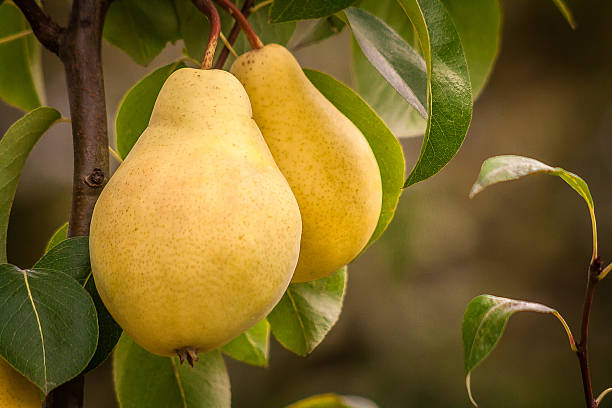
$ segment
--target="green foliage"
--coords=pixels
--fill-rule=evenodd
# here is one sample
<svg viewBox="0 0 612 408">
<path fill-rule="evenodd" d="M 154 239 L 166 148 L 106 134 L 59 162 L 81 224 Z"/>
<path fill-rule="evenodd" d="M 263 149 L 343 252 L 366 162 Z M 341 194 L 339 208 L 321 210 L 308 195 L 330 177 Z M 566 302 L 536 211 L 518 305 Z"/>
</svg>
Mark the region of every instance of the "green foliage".
<svg viewBox="0 0 612 408">
<path fill-rule="evenodd" d="M 143 78 L 129 90 L 123 98 L 119 105 L 115 122 L 115 129 L 116 145 L 119 155 L 124 159 L 147 126 L 156 100 L 161 88 L 168 77 L 176 70 L 185 67 L 184 63 L 179 61 L 159 68 Z"/>
<path fill-rule="evenodd" d="M 234 359 L 240 361 L 256 366 L 266 367 L 268 364 L 270 327 L 269 322 L 265 319 L 260 322 L 234 339 L 229 343 L 222 347 L 223 352 Z"/>
<path fill-rule="evenodd" d="M 305 356 L 312 352 L 324 338 L 338 320 L 342 307 L 346 286 L 347 268 L 343 267 L 328 277 L 309 282 L 291 284 L 280 301 L 268 317 L 274 337 L 287 349 L 301 356 Z"/>
<path fill-rule="evenodd" d="M 104 28 L 104 39 L 126 52 L 134 61 L 141 65 L 148 65 L 164 48 L 168 42 L 175 42 L 179 37 L 179 31 L 178 20 L 175 8 L 171 1 L 165 0 L 116 0 L 111 5 L 107 13 Z"/>
<path fill-rule="evenodd" d="M 121 408 L 149 408 L 170 407 L 201 408 L 205 407 L 230 408 L 230 399 L 229 380 L 224 362 L 220 352 L 216 351 L 200 355 L 200 359 L 193 368 L 179 363 L 177 357 L 162 357 L 150 353 L 140 347 L 124 334 L 119 341 L 114 356 L 114 377 L 116 392 Z"/>
<path fill-rule="evenodd" d="M 7 103 L 25 111 L 29 111 L 38 107 L 44 103 L 44 91 L 41 64 L 41 47 L 34 35 L 28 32 L 31 28 L 17 7 L 12 3 L 0 4 L 0 98 Z"/>
<path fill-rule="evenodd" d="M 6 263 L 6 236 L 11 208 L 20 175 L 28 155 L 38 140 L 61 116 L 59 112 L 51 108 L 41 107 L 25 115 L 11 126 L 0 140 L 0 263 Z"/>
<path fill-rule="evenodd" d="M 49 269 L 22 270 L 12 265 L 0 265 L 0 297 L 3 301 L 2 312 L 0 316 L 0 354 L 14 367 L 40 388 L 45 394 L 82 372 L 94 354 L 98 336 L 98 330 L 95 307 L 88 293 L 70 276 L 60 271 Z"/>
<path fill-rule="evenodd" d="M 332 16 L 318 20 L 300 40 L 293 46 L 293 50 L 300 49 L 320 42 L 335 35 L 340 34 L 346 25 L 343 20 L 335 16 Z"/>
<path fill-rule="evenodd" d="M 68 226 L 68 221 L 62 225 L 53 233 L 46 246 L 44 251 L 45 253 L 63 241 L 67 238 Z"/>
<path fill-rule="evenodd" d="M 79 284 L 85 288 L 93 300 L 97 316 L 99 331 L 98 341 L 95 353 L 84 371 L 87 372 L 95 368 L 105 361 L 114 348 L 122 332 L 121 328 L 114 320 L 99 297 L 91 272 L 88 237 L 73 237 L 62 241 L 50 249 L 45 254 L 34 266 L 35 269 L 52 269 L 61 271 L 73 277 Z M 62 228 L 53 236 L 52 240 L 62 233 Z"/>
<path fill-rule="evenodd" d="M 405 163 L 401 146 L 395 137 L 380 118 L 367 104 L 360 96 L 345 85 L 326 74 L 313 70 L 304 70 L 308 78 L 323 95 L 358 127 L 368 141 L 375 155 L 381 174 L 383 193 L 381 212 L 377 226 L 369 241 L 370 244 L 380 237 L 391 221 L 395 212 L 401 193 L 404 179 Z"/>
<path fill-rule="evenodd" d="M 357 0 L 337 0 L 333 1 L 323 0 L 275 0 L 270 8 L 269 17 L 271 22 L 275 23 L 324 17 L 329 16 L 339 11 L 348 7 Z"/>
<path fill-rule="evenodd" d="M 470 372 L 490 354 L 500 340 L 509 319 L 515 312 L 528 311 L 555 315 L 564 325 L 569 334 L 569 330 L 556 310 L 540 304 L 486 295 L 480 295 L 472 300 L 467 307 L 464 317 L 462 329 L 463 334 L 464 360 L 466 375 L 466 384 L 471 401 L 476 404 L 471 394 L 470 383 Z M 573 346 L 573 341 L 570 336 L 570 341 Z"/>
<path fill-rule="evenodd" d="M 417 51 L 383 21 L 375 16 L 362 9 L 356 8 L 349 8 L 344 12 L 350 24 L 353 35 L 360 46 L 362 51 L 370 62 L 396 91 L 414 108 L 424 117 L 427 117 L 427 96 L 426 92 L 427 74 L 427 69 L 425 61 Z"/>
<path fill-rule="evenodd" d="M 427 63 L 428 71 L 427 75 L 428 109 L 427 126 L 419 158 L 405 183 L 406 187 L 428 178 L 440 171 L 454 156 L 461 146 L 470 124 L 472 112 L 472 97 L 467 65 L 460 40 L 451 18 L 443 4 L 438 0 L 398 0 L 413 24 L 420 39 L 424 57 Z"/>
</svg>

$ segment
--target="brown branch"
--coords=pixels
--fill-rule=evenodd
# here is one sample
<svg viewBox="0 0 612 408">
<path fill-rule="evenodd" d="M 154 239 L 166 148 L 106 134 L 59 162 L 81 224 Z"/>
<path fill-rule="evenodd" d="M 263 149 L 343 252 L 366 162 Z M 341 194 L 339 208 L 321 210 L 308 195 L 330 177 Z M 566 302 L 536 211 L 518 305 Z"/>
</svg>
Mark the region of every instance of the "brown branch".
<svg viewBox="0 0 612 408">
<path fill-rule="evenodd" d="M 214 68 L 218 69 L 222 69 L 228 57 L 230 52 L 228 47 L 224 46 L 215 64 Z M 240 32 L 240 25 L 236 22 L 235 22 L 227 38 L 229 44 L 233 45 L 237 39 Z M 241 9 L 243 16 L 247 19 L 251 13 L 251 9 L 254 3 L 254 0 L 246 0 Z"/>
<path fill-rule="evenodd" d="M 214 0 L 218 5 L 231 14 L 236 21 L 244 32 L 251 46 L 251 48 L 256 49 L 263 48 L 263 44 L 257 35 L 252 28 L 243 14 L 231 1 L 227 0 Z"/>
<path fill-rule="evenodd" d="M 24 15 L 32 28 L 33 32 L 40 42 L 48 49 L 55 54 L 58 54 L 60 46 L 65 30 L 65 29 L 61 27 L 44 12 L 34 0 L 14 0 L 14 2 Z"/>
<path fill-rule="evenodd" d="M 218 41 L 221 28 L 220 17 L 216 9 L 211 0 L 192 0 L 193 4 L 204 14 L 206 15 L 210 23 L 210 32 L 202 63 L 202 69 L 211 69 L 213 65 L 213 61 Z"/>
<path fill-rule="evenodd" d="M 586 405 L 587 408 L 597 408 L 597 403 L 593 393 L 590 373 L 588 353 L 588 342 L 590 315 L 596 286 L 599 281 L 599 275 L 602 271 L 602 262 L 600 257 L 594 259 L 589 268 L 588 280 L 584 303 L 581 330 L 581 337 L 577 347 L 577 356 L 579 361 L 581 372 Z"/>
</svg>

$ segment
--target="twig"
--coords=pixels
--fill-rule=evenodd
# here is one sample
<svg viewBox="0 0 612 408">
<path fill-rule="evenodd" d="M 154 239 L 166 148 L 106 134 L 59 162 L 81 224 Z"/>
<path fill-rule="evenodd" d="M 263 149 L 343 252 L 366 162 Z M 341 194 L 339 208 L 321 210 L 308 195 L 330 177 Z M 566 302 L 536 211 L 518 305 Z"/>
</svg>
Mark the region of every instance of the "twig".
<svg viewBox="0 0 612 408">
<path fill-rule="evenodd" d="M 231 1 L 227 0 L 214 0 L 217 4 L 231 14 L 232 16 L 240 26 L 240 27 L 245 34 L 251 46 L 251 48 L 256 49 L 263 48 L 263 44 L 248 22 L 246 18 L 242 12 Z"/>
<path fill-rule="evenodd" d="M 214 67 L 217 69 L 222 69 L 229 55 L 229 49 L 226 45 L 222 50 Z M 229 44 L 232 45 L 237 39 L 240 32 L 240 26 L 236 20 L 233 26 L 227 39 Z M 251 13 L 251 11 L 254 0 L 246 0 L 242 7 L 241 11 L 246 20 Z"/>
<path fill-rule="evenodd" d="M 201 67 L 203 69 L 210 69 L 213 65 L 213 61 L 219 37 L 221 26 L 219 15 L 211 0 L 192 0 L 193 4 L 204 14 L 206 15 L 210 23 L 210 32 Z"/>
<path fill-rule="evenodd" d="M 602 260 L 598 257 L 590 264 L 588 276 L 588 280 L 584 303 L 581 330 L 581 336 L 580 341 L 577 345 L 577 356 L 579 361 L 582 377 L 586 406 L 588 408 L 597 408 L 598 404 L 593 394 L 593 392 L 589 366 L 588 347 L 589 323 L 595 288 L 599 280 L 599 276 L 602 272 Z"/>
<path fill-rule="evenodd" d="M 47 49 L 56 54 L 58 54 L 65 30 L 65 29 L 61 27 L 44 12 L 34 0 L 14 0 L 14 2 L 24 15 L 28 21 L 35 35 L 38 39 Z"/>
</svg>

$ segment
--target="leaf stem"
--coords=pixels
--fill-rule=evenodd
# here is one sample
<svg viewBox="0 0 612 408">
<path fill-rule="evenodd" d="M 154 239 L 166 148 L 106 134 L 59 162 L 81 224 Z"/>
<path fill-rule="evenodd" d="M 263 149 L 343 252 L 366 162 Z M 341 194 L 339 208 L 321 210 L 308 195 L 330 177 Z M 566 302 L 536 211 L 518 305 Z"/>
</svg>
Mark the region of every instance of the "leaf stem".
<svg viewBox="0 0 612 408">
<path fill-rule="evenodd" d="M 122 163 L 123 161 L 123 160 L 117 151 L 115 150 L 109 145 L 108 148 L 109 152 L 118 163 Z"/>
<path fill-rule="evenodd" d="M 192 0 L 193 4 L 204 14 L 206 15 L 210 23 L 210 32 L 201 67 L 204 70 L 213 68 L 213 61 L 219 38 L 221 28 L 220 17 L 216 9 L 211 0 Z"/>
<path fill-rule="evenodd" d="M 597 406 L 599 406 L 599 405 L 605 396 L 611 393 L 612 393 L 612 388 L 608 388 L 599 395 L 596 400 Z"/>
<path fill-rule="evenodd" d="M 221 31 L 220 36 L 220 38 L 224 44 L 224 45 L 236 59 L 238 56 L 237 52 L 233 49 L 232 45 L 228 40 L 223 34 Z"/>
<path fill-rule="evenodd" d="M 215 65 L 215 69 L 222 69 L 229 55 L 229 49 L 226 45 L 222 50 Z M 240 32 L 240 26 L 236 20 L 233 26 L 227 39 L 230 45 L 234 43 L 237 39 Z M 246 0 L 242 7 L 241 11 L 246 20 L 251 13 L 251 10 L 254 0 Z"/>
<path fill-rule="evenodd" d="M 231 14 L 245 34 L 250 44 L 252 49 L 256 49 L 263 48 L 263 44 L 248 22 L 242 11 L 235 6 L 231 1 L 227 0 L 214 0 L 217 4 Z"/>
<path fill-rule="evenodd" d="M 0 44 L 2 44 L 10 42 L 21 38 L 29 35 L 33 33 L 32 30 L 25 30 L 15 34 L 0 38 Z"/>
<path fill-rule="evenodd" d="M 601 280 L 602 280 L 608 275 L 611 270 L 612 272 L 612 263 L 610 264 L 602 270 L 602 272 L 598 275 L 598 279 Z"/>
<path fill-rule="evenodd" d="M 250 8 L 250 12 L 253 13 L 257 12 L 260 9 L 274 2 L 274 0 L 266 0 Z"/>
<path fill-rule="evenodd" d="M 602 272 L 602 264 L 601 260 L 598 256 L 589 266 L 588 279 L 584 302 L 581 329 L 581 336 L 580 341 L 577 345 L 577 355 L 579 362 L 582 376 L 583 386 L 585 396 L 586 408 L 597 408 L 598 404 L 593 395 L 592 385 L 589 366 L 588 351 L 588 340 L 590 315 L 596 286 L 599 281 L 599 276 Z"/>
</svg>

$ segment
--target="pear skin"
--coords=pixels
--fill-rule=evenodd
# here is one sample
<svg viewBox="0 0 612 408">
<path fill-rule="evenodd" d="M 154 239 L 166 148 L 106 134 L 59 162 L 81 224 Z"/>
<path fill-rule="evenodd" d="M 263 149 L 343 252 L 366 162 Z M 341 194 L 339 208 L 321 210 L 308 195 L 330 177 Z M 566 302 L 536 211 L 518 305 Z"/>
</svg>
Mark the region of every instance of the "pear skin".
<svg viewBox="0 0 612 408">
<path fill-rule="evenodd" d="M 366 245 L 375 229 L 379 218 L 382 199 L 381 176 L 375 156 L 360 130 L 312 85 L 291 53 L 281 45 L 271 44 L 242 55 L 234 62 L 230 70 L 244 86 L 251 101 L 254 117 L 280 169 L 291 186 L 300 207 L 303 225 L 300 256 L 292 282 L 309 281 L 327 276 L 354 259 Z"/>
<path fill-rule="evenodd" d="M 163 356 L 195 354 L 217 348 L 260 321 L 278 302 L 289 284 L 298 259 L 301 233 L 301 220 L 298 205 L 287 182 L 278 168 L 252 116 L 248 96 L 239 81 L 227 71 L 184 68 L 174 72 L 163 85 L 153 110 L 148 126 L 104 189 L 95 207 L 91 223 L 90 247 L 93 276 L 101 297 L 111 314 L 130 337 L 148 351 Z"/>
<path fill-rule="evenodd" d="M 42 408 L 41 394 L 37 387 L 29 381 L 12 367 L 3 359 L 0 356 L 0 407 L 5 408 Z"/>
</svg>

